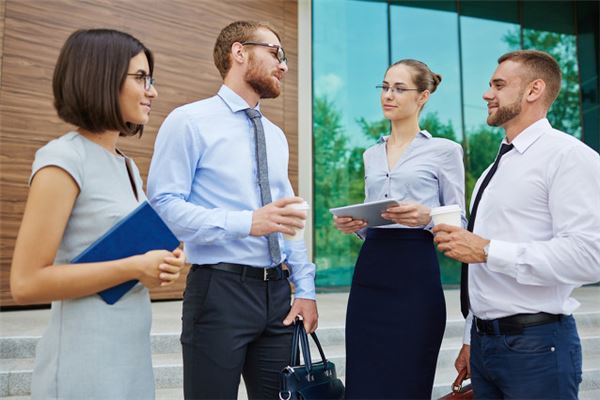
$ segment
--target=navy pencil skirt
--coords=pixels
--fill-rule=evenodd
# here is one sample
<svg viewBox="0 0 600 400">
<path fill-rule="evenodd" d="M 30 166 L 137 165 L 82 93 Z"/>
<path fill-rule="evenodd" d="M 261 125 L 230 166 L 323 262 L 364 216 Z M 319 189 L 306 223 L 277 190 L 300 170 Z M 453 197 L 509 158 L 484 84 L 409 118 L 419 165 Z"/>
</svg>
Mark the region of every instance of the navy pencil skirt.
<svg viewBox="0 0 600 400">
<path fill-rule="evenodd" d="M 446 319 L 446 305 L 440 279 L 440 273 L 431 233 L 421 229 L 369 229 L 359 255 L 355 269 L 349 297 L 346 322 L 346 399 L 431 399 L 437 359 L 444 332 Z"/>
</svg>

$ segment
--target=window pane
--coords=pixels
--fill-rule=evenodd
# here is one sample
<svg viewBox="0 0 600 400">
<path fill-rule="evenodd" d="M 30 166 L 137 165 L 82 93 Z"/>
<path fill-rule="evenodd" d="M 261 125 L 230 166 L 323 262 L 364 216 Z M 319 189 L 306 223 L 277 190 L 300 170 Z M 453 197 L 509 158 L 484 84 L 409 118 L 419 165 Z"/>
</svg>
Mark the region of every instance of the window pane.
<svg viewBox="0 0 600 400">
<path fill-rule="evenodd" d="M 577 46 L 574 25 L 573 2 L 556 1 L 544 4 L 544 18 L 539 18 L 539 5 L 523 2 L 523 48 L 541 50 L 548 52 L 558 61 L 562 72 L 562 86 L 559 96 L 548 111 L 548 118 L 553 127 L 581 139 L 581 118 L 579 72 L 577 57 Z"/>
<path fill-rule="evenodd" d="M 431 96 L 421 115 L 420 125 L 422 129 L 426 129 L 434 136 L 440 136 L 456 141 L 462 141 L 462 124 L 460 94 L 460 72 L 458 38 L 458 21 L 453 2 L 425 2 L 429 8 L 412 7 L 422 3 L 406 2 L 400 2 L 400 5 L 392 5 L 391 10 L 391 35 L 392 57 L 393 61 L 407 58 L 416 59 L 427 64 L 433 72 L 442 75 L 442 81 L 436 91 Z M 438 253 L 438 258 L 440 263 L 442 284 L 458 284 L 460 280 L 460 264 Z"/>
<path fill-rule="evenodd" d="M 398 5 L 391 6 L 391 38 L 392 62 L 407 58 L 419 60 L 427 64 L 432 71 L 441 75 L 443 79 L 436 91 L 430 98 L 422 113 L 422 120 L 435 120 L 445 126 L 444 133 L 456 140 L 460 140 L 462 136 L 462 124 L 460 106 L 460 86 L 458 37 L 456 12 L 446 11 L 454 3 L 444 2 L 425 2 L 432 8 L 421 8 Z M 437 5 L 444 10 L 433 9 Z M 431 132 L 434 136 L 443 132 Z"/>
<path fill-rule="evenodd" d="M 501 129 L 491 127 L 486 124 L 487 112 L 487 106 L 482 97 L 484 92 L 488 89 L 490 79 L 496 69 L 498 57 L 512 49 L 514 45 L 519 45 L 519 25 L 508 21 L 518 20 L 518 10 L 516 2 L 507 2 L 502 3 L 490 2 L 461 2 L 461 11 L 468 15 L 476 15 L 477 17 L 464 16 L 460 17 L 464 100 L 463 106 L 467 139 L 464 144 L 466 149 L 466 190 L 467 204 L 470 204 L 475 182 L 486 168 L 492 163 L 497 153 L 499 144 L 505 134 Z M 503 18 L 497 18 L 501 14 Z"/>
<path fill-rule="evenodd" d="M 315 261 L 318 267 L 317 283 L 320 287 L 335 285 L 349 285 L 361 241 L 353 235 L 342 234 L 333 227 L 333 219 L 328 210 L 333 207 L 361 202 L 364 198 L 362 153 L 374 140 L 363 132 L 359 119 L 373 120 L 381 117 L 379 94 L 374 86 L 380 82 L 388 63 L 387 7 L 386 3 L 337 0 L 313 1 L 313 101 L 314 225 Z"/>
<path fill-rule="evenodd" d="M 597 2 L 577 2 L 577 35 L 578 57 L 581 87 L 583 131 L 583 139 L 586 144 L 600 152 L 600 96 L 598 46 L 599 41 L 598 30 L 599 11 L 600 7 Z"/>
</svg>

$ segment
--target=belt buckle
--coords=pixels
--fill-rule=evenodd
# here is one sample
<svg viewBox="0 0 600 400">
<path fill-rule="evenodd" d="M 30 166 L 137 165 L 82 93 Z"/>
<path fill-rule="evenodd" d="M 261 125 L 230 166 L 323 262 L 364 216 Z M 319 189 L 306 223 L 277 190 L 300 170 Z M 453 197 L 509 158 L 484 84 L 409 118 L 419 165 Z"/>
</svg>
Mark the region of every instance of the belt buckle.
<svg viewBox="0 0 600 400">
<path fill-rule="evenodd" d="M 268 268 L 263 268 L 263 281 L 267 281 L 269 280 L 268 273 Z"/>
</svg>

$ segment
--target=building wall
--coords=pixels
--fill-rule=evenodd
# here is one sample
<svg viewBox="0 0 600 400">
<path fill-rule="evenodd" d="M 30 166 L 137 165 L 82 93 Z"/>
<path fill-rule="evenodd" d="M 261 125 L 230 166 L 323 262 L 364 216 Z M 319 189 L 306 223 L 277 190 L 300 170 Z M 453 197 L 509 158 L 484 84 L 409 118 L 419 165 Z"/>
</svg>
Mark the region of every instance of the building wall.
<svg viewBox="0 0 600 400">
<path fill-rule="evenodd" d="M 14 306 L 9 290 L 10 264 L 15 241 L 25 204 L 28 188 L 27 184 L 35 151 L 50 140 L 63 134 L 72 127 L 59 120 L 52 105 L 51 83 L 54 65 L 63 42 L 75 29 L 107 27 L 126 31 L 137 37 L 155 53 L 155 75 L 159 96 L 153 105 L 152 117 L 141 138 L 124 138 L 119 147 L 136 160 L 145 181 L 156 135 L 162 121 L 173 108 L 198 99 L 212 96 L 219 88 L 221 80 L 212 60 L 212 48 L 220 29 L 232 21 L 242 19 L 269 21 L 279 31 L 288 56 L 290 69 L 284 82 L 282 95 L 278 99 L 265 101 L 261 108 L 271 120 L 284 129 L 290 146 L 289 172 L 292 183 L 297 191 L 298 162 L 297 71 L 297 2 L 293 0 L 258 0 L 220 1 L 214 0 L 124 1 L 0 0 L 0 289 L 0 306 Z M 183 276 L 176 286 L 152 291 L 152 298 L 179 298 L 185 281 Z"/>
</svg>

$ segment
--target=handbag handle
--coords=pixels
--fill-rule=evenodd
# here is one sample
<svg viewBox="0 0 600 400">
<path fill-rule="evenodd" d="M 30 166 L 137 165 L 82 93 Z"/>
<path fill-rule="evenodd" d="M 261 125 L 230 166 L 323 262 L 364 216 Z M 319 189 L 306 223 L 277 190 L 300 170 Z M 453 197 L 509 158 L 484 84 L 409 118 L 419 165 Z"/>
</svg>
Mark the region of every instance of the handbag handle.
<svg viewBox="0 0 600 400">
<path fill-rule="evenodd" d="M 309 374 L 312 370 L 312 360 L 310 352 L 310 348 L 308 340 L 308 336 L 301 320 L 296 319 L 294 323 L 294 331 L 292 339 L 291 358 L 291 365 L 294 366 L 299 364 L 299 353 L 302 352 L 306 369 Z M 315 333 L 311 333 L 311 337 L 313 338 L 325 367 L 327 367 L 327 360 L 321 345 Z"/>
<path fill-rule="evenodd" d="M 459 373 L 452 385 L 452 390 L 454 393 L 458 393 L 461 391 L 463 382 L 467 377 L 468 373 L 467 368 L 463 368 Z"/>
</svg>

